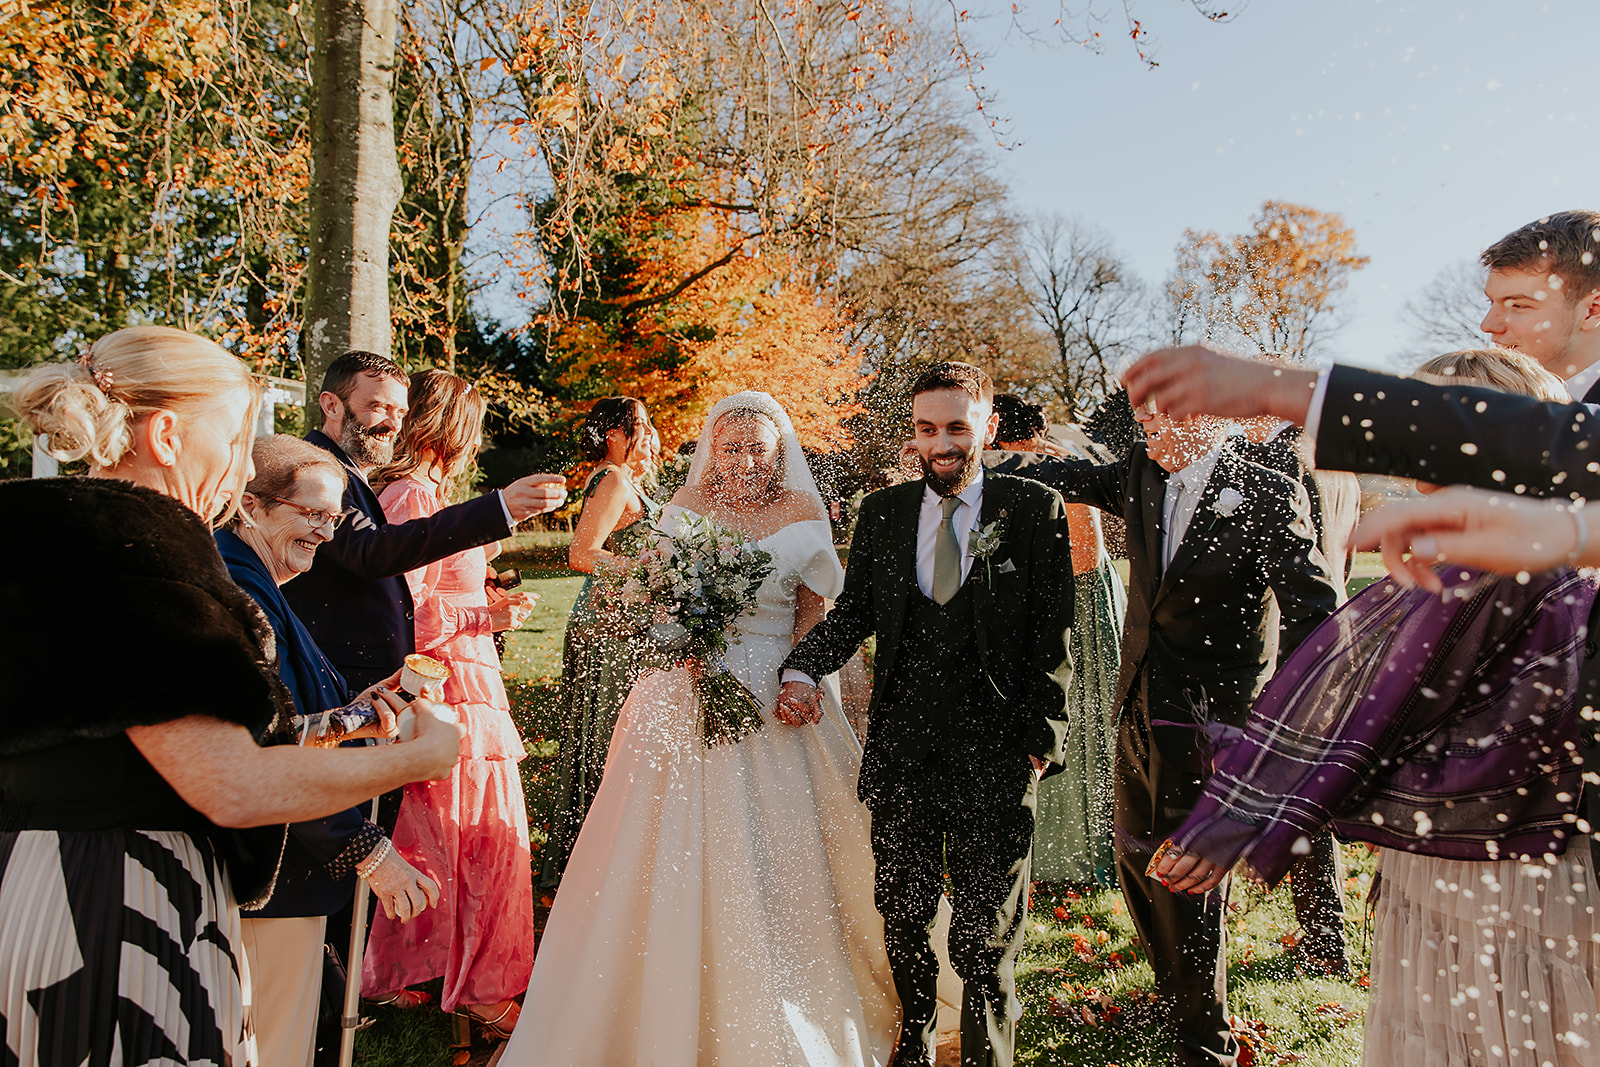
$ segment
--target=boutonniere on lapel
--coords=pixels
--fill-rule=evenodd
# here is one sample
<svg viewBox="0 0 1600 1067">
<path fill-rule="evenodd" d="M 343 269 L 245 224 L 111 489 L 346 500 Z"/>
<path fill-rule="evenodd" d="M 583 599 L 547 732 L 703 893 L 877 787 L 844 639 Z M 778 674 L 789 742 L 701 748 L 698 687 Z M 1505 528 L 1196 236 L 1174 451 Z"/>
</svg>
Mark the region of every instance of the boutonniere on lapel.
<svg viewBox="0 0 1600 1067">
<path fill-rule="evenodd" d="M 1212 507 L 1214 513 L 1210 524 L 1207 528 L 1208 532 L 1220 518 L 1230 518 L 1245 500 L 1244 495 L 1232 487 L 1225 487 L 1219 493 Z"/>
<path fill-rule="evenodd" d="M 992 584 L 993 574 L 993 556 L 1000 546 L 1006 533 L 1005 522 L 1007 515 L 1006 511 L 1002 510 L 998 512 L 996 520 L 986 524 L 976 525 L 969 534 L 968 554 L 985 564 L 987 580 Z M 1002 574 L 1015 569 L 1015 565 L 1009 559 L 999 564 Z"/>
</svg>

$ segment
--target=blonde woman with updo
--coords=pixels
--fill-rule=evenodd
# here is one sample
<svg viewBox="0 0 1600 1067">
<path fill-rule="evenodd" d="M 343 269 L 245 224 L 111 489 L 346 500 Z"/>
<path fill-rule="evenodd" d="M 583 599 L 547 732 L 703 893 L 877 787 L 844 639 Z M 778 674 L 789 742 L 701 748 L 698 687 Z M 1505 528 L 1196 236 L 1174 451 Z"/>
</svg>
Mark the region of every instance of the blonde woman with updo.
<svg viewBox="0 0 1600 1067">
<path fill-rule="evenodd" d="M 58 460 L 87 462 L 90 476 L 0 483 L 0 554 L 9 569 L 0 584 L 0 615 L 10 622 L 0 654 L 7 695 L 0 722 L 0 1018 L 9 1062 L 25 1065 L 67 1063 L 203 1062 L 242 1065 L 253 1060 L 239 906 L 259 906 L 272 891 L 288 823 L 320 818 L 410 781 L 447 775 L 455 760 L 460 731 L 433 714 L 419 715 L 415 740 L 377 749 L 331 751 L 269 746 L 293 708 L 277 673 L 271 630 L 255 603 L 231 581 L 212 538 L 212 525 L 237 509 L 247 480 L 258 391 L 245 365 L 209 340 L 163 327 L 135 327 L 101 337 L 78 361 L 40 366 L 17 386 L 11 403 Z"/>
<path fill-rule="evenodd" d="M 533 605 L 525 592 L 488 601 L 488 552 L 480 545 L 405 573 L 415 607 L 415 647 L 450 667 L 444 697 L 456 709 L 466 730 L 466 743 L 454 772 L 445 780 L 406 787 L 392 840 L 397 850 L 442 887 L 437 907 L 414 917 L 375 916 L 363 968 L 363 992 L 370 997 L 390 996 L 415 984 L 442 976 L 441 1008 L 481 1022 L 492 1037 L 505 1037 L 513 1029 L 532 964 L 535 937 L 530 849 L 525 802 L 517 764 L 527 753 L 510 713 L 493 634 L 521 627 Z M 387 520 L 395 524 L 434 515 L 457 494 L 479 451 L 485 402 L 473 384 L 441 370 L 427 370 L 410 378 L 407 416 L 396 444 L 394 461 L 373 475 Z"/>
</svg>

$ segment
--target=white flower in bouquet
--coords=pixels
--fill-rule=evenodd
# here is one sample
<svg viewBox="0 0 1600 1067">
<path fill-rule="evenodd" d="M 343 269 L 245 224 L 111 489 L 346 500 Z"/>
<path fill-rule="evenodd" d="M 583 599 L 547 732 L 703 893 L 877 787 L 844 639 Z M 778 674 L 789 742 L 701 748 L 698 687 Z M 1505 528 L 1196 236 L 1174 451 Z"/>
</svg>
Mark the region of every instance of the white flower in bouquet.
<svg viewBox="0 0 1600 1067">
<path fill-rule="evenodd" d="M 631 615 L 657 652 L 664 654 L 669 666 L 686 666 L 692 673 L 702 715 L 703 739 L 706 745 L 736 741 L 761 727 L 760 707 L 752 694 L 728 671 L 722 659 L 727 647 L 727 631 L 736 618 L 755 605 L 759 588 L 773 570 L 772 557 L 739 531 L 723 528 L 708 517 L 682 517 L 675 530 L 652 527 L 658 540 L 617 576 L 606 576 L 606 594 L 627 615 Z"/>
</svg>

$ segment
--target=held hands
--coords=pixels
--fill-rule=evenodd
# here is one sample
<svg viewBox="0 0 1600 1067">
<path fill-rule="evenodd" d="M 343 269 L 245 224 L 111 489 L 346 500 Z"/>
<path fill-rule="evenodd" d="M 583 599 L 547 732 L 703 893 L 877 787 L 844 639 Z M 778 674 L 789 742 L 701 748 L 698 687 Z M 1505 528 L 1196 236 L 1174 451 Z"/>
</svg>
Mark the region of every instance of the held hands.
<svg viewBox="0 0 1600 1067">
<path fill-rule="evenodd" d="M 1218 886 L 1228 874 L 1228 869 L 1193 853 L 1186 853 L 1176 848 L 1169 838 L 1157 851 L 1145 874 L 1160 881 L 1169 890 L 1175 893 L 1203 894 Z"/>
<path fill-rule="evenodd" d="M 415 868 L 390 846 L 375 869 L 364 877 L 389 918 L 397 918 L 403 923 L 408 922 L 427 908 L 438 903 L 441 890 L 435 881 Z"/>
<path fill-rule="evenodd" d="M 564 476 L 553 474 L 532 474 L 519 479 L 507 486 L 501 491 L 503 499 L 514 521 L 519 522 L 531 516 L 552 511 L 561 506 L 567 496 Z"/>
<path fill-rule="evenodd" d="M 796 726 L 818 723 L 823 715 L 817 687 L 797 680 L 787 682 L 782 685 L 775 713 L 777 720 L 787 725 Z"/>
</svg>

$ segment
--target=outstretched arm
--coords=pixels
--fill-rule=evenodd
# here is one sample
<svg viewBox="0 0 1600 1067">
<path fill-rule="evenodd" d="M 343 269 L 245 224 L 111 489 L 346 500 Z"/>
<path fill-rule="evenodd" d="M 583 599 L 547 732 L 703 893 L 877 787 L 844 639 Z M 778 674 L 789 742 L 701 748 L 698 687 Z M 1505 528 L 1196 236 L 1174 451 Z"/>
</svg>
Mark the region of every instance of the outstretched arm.
<svg viewBox="0 0 1600 1067">
<path fill-rule="evenodd" d="M 1448 561 L 1506 574 L 1543 571 L 1562 566 L 1600 566 L 1600 503 L 1578 508 L 1559 502 L 1466 488 L 1451 488 L 1434 493 L 1424 500 L 1390 505 L 1369 516 L 1359 527 L 1354 544 L 1359 549 L 1381 548 L 1388 571 L 1403 585 L 1442 593 L 1442 583 L 1433 570 L 1434 563 Z"/>
<path fill-rule="evenodd" d="M 1140 359 L 1123 375 L 1133 404 L 1151 403 L 1177 418 L 1199 413 L 1236 417 L 1269 414 L 1304 426 L 1315 415 L 1315 455 L 1318 468 L 1387 474 L 1444 484 L 1468 484 L 1490 489 L 1523 487 L 1531 495 L 1600 497 L 1600 466 L 1593 459 L 1600 434 L 1600 407 L 1578 403 L 1560 404 L 1479 387 L 1435 385 L 1337 364 L 1328 371 L 1322 406 L 1312 411 L 1320 375 L 1316 371 L 1276 366 L 1224 355 L 1197 346 L 1153 352 Z"/>
<path fill-rule="evenodd" d="M 1178 418 L 1204 414 L 1240 418 L 1269 415 L 1304 426 L 1319 376 L 1315 370 L 1279 366 L 1226 355 L 1198 345 L 1154 351 L 1144 356 L 1122 375 L 1134 408 L 1153 402 L 1156 410 Z"/>
<path fill-rule="evenodd" d="M 1089 505 L 1125 518 L 1128 463 L 1125 459 L 1109 465 L 1036 453 L 989 452 L 985 454 L 985 467 L 989 472 L 1020 477 L 1041 483 L 1057 491 L 1066 501 Z"/>
<path fill-rule="evenodd" d="M 333 538 L 318 549 L 318 553 L 361 577 L 374 580 L 397 576 L 470 548 L 496 541 L 511 533 L 498 494 L 490 494 L 442 509 L 433 515 L 380 527 L 361 513 L 340 526 Z M 343 502 L 348 509 L 357 505 L 353 492 L 347 492 Z"/>
</svg>

